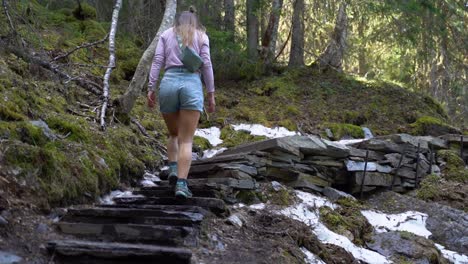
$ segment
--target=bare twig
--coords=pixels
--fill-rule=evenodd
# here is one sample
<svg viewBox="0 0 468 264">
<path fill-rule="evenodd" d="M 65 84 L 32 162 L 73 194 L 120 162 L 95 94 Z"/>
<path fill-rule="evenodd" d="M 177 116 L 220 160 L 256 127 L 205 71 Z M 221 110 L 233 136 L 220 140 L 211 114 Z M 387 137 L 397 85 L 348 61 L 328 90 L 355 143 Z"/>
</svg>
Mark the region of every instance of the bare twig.
<svg viewBox="0 0 468 264">
<path fill-rule="evenodd" d="M 150 137 L 150 136 L 146 130 L 135 118 L 131 118 L 131 122 L 135 124 L 139 129 L 144 136 L 149 137 Z"/>
<path fill-rule="evenodd" d="M 111 26 L 109 34 L 109 62 L 108 67 L 104 76 L 104 82 L 103 80 L 104 85 L 103 90 L 103 103 L 101 111 L 101 115 L 100 119 L 101 129 L 104 130 L 106 126 L 105 121 L 106 110 L 108 105 L 109 97 L 109 82 L 110 76 L 112 72 L 113 67 L 115 67 L 115 36 L 117 28 L 119 12 L 122 5 L 122 0 L 116 0 L 113 12 Z"/>
<path fill-rule="evenodd" d="M 278 61 L 277 60 L 281 55 L 285 49 L 285 48 L 287 45 L 291 37 L 292 33 L 292 29 L 290 29 L 288 36 L 281 49 L 276 56 L 273 61 L 274 62 Z"/>
<path fill-rule="evenodd" d="M 80 49 L 87 48 L 98 45 L 105 42 L 109 37 L 109 34 L 107 34 L 103 39 L 93 42 L 89 43 L 85 43 L 81 45 L 77 46 L 63 55 L 57 56 L 50 61 L 53 62 L 64 58 L 67 57 L 73 53 Z"/>
<path fill-rule="evenodd" d="M 9 25 L 13 34 L 16 35 L 17 33 L 17 32 L 12 22 L 11 15 L 10 17 L 8 6 L 7 0 L 2 0 L 2 1 L 4 12 L 8 20 Z"/>
</svg>

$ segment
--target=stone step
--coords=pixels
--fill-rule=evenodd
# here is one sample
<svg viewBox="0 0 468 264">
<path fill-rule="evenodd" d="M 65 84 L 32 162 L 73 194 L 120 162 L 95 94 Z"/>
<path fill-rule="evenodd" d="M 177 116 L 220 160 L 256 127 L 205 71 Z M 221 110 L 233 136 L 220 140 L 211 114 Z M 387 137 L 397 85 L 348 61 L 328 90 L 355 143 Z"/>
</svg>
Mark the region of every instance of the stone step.
<svg viewBox="0 0 468 264">
<path fill-rule="evenodd" d="M 60 220 L 66 222 L 84 223 L 107 224 L 127 223 L 132 224 L 155 225 L 189 226 L 194 226 L 200 223 L 203 219 L 204 215 L 200 213 L 163 210 L 137 209 L 125 208 L 92 208 L 88 209 L 70 209 L 66 215 Z"/>
<path fill-rule="evenodd" d="M 143 195 L 147 197 L 167 197 L 174 196 L 174 190 L 172 186 L 157 186 L 161 188 L 157 189 L 143 189 L 138 191 L 134 191 L 133 194 L 138 195 Z M 218 198 L 222 195 L 217 191 L 204 188 L 190 188 L 194 196 L 199 197 L 203 197 Z"/>
<path fill-rule="evenodd" d="M 120 205 L 125 204 L 131 204 L 162 205 L 180 205 L 197 206 L 208 209 L 216 214 L 221 214 L 227 211 L 224 201 L 220 199 L 213 198 L 195 197 L 187 199 L 178 199 L 175 197 L 123 197 L 119 198 L 114 198 L 115 203 Z"/>
<path fill-rule="evenodd" d="M 95 264 L 132 264 L 137 263 L 141 264 L 160 263 L 189 264 L 191 259 L 192 253 L 189 249 L 162 246 L 138 244 L 115 243 L 71 240 L 49 241 L 48 246 L 49 251 L 55 256 L 59 263 L 76 264 L 80 263 Z"/>
<path fill-rule="evenodd" d="M 245 179 L 223 178 L 201 178 L 197 179 L 188 179 L 188 185 L 190 189 L 195 188 L 203 188 L 207 189 L 208 188 L 217 190 L 224 186 L 231 187 L 237 189 L 245 189 L 249 190 L 256 189 L 257 185 L 256 181 L 253 179 Z M 159 186 L 151 187 L 144 187 L 143 189 L 149 189 L 162 186 L 170 186 L 169 182 L 166 180 L 159 182 Z"/>
<path fill-rule="evenodd" d="M 58 222 L 57 225 L 61 231 L 63 233 L 83 238 L 119 242 L 146 242 L 163 243 L 171 245 L 178 245 L 183 243 L 185 238 L 192 234 L 194 229 L 190 227 L 171 226 L 161 225 L 126 224 L 110 224 L 88 223 Z"/>
<path fill-rule="evenodd" d="M 210 211 L 206 210 L 206 209 L 199 206 L 189 205 L 157 205 L 135 204 L 100 204 L 102 205 L 97 205 L 96 208 L 113 208 L 120 209 L 118 208 L 135 209 L 160 210 L 167 210 L 174 211 L 182 213 L 189 213 L 187 212 L 195 213 L 199 213 L 206 216 L 206 215 L 210 214 Z"/>
</svg>

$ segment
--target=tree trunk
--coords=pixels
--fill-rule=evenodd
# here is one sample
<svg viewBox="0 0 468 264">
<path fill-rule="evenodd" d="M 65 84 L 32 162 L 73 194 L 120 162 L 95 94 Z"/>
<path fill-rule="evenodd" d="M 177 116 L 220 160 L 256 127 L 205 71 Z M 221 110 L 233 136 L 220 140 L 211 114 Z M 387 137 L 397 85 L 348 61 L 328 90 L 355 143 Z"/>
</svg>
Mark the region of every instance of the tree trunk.
<svg viewBox="0 0 468 264">
<path fill-rule="evenodd" d="M 272 10 L 270 15 L 268 25 L 262 39 L 262 47 L 261 52 L 263 61 L 266 65 L 270 65 L 273 61 L 275 57 L 276 45 L 278 33 L 278 30 L 283 0 L 273 0 L 272 6 Z"/>
<path fill-rule="evenodd" d="M 288 67 L 299 67 L 304 65 L 304 11 L 305 7 L 304 4 L 304 0 L 296 0 L 294 6 L 293 16 L 292 21 L 292 38 L 290 54 L 289 62 Z"/>
<path fill-rule="evenodd" d="M 160 26 L 158 32 L 153 40 L 149 46 L 145 51 L 143 55 L 140 60 L 134 75 L 124 95 L 117 99 L 115 103 L 118 108 L 118 112 L 126 114 L 130 113 L 134 105 L 135 101 L 141 94 L 143 87 L 147 80 L 152 60 L 160 35 L 167 29 L 173 25 L 174 18 L 176 13 L 177 4 L 177 0 L 167 0 L 166 5 L 164 16 Z"/>
<path fill-rule="evenodd" d="M 259 28 L 259 23 L 257 15 L 259 4 L 259 0 L 247 0 L 246 6 L 247 14 L 247 42 L 248 46 L 247 47 L 249 58 L 250 58 L 255 60 L 258 56 L 258 50 Z"/>
<path fill-rule="evenodd" d="M 359 46 L 358 51 L 358 72 L 360 76 L 364 76 L 367 72 L 367 67 L 365 49 L 365 41 L 364 43 L 365 36 L 365 32 L 364 34 L 366 20 L 364 15 L 361 14 L 361 18 L 358 23 L 358 35 L 360 40 L 362 41 Z"/>
<path fill-rule="evenodd" d="M 318 61 L 319 68 L 326 68 L 331 67 L 340 70 L 342 69 L 342 63 L 344 54 L 346 50 L 347 28 L 346 4 L 343 0 L 340 5 L 335 25 L 334 31 L 328 44 L 324 52 L 319 56 Z"/>
<path fill-rule="evenodd" d="M 110 76 L 115 65 L 115 37 L 117 29 L 118 20 L 119 14 L 122 4 L 122 0 L 116 0 L 115 5 L 113 11 L 111 26 L 109 34 L 109 63 L 104 76 L 103 85 L 103 105 L 102 105 L 100 121 L 101 127 L 104 130 L 106 126 L 105 119 L 106 111 L 109 99 L 109 82 Z"/>
<path fill-rule="evenodd" d="M 232 41 L 233 39 L 234 41 L 235 31 L 235 9 L 234 0 L 224 0 L 224 8 L 225 12 L 224 19 L 224 26 L 225 30 L 231 34 Z"/>
</svg>

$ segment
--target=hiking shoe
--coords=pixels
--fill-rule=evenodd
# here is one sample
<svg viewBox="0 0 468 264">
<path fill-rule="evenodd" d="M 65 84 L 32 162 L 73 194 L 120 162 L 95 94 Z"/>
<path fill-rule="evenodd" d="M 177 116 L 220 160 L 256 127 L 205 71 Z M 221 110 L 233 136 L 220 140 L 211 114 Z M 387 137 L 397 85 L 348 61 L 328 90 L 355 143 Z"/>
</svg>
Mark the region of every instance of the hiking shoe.
<svg viewBox="0 0 468 264">
<path fill-rule="evenodd" d="M 193 197 L 192 196 L 192 194 L 188 187 L 186 180 L 178 180 L 176 184 L 175 190 L 175 194 L 176 198 L 181 198 L 185 199 Z"/>
<path fill-rule="evenodd" d="M 168 177 L 169 184 L 173 186 L 174 184 L 175 186 L 178 180 L 178 178 L 177 173 L 171 172 L 170 173 Z"/>
</svg>

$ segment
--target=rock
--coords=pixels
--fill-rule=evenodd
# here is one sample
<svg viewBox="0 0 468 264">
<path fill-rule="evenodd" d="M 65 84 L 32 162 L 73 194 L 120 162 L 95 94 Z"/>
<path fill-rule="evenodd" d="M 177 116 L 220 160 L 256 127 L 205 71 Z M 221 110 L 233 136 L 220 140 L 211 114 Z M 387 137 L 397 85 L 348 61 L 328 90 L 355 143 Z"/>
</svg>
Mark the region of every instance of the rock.
<svg viewBox="0 0 468 264">
<path fill-rule="evenodd" d="M 311 191 L 322 192 L 323 188 L 323 187 L 330 186 L 330 185 L 331 184 L 319 177 L 309 175 L 305 175 L 303 174 L 298 177 L 295 181 L 287 183 L 287 185 L 293 188 L 298 189 L 307 190 Z"/>
<path fill-rule="evenodd" d="M 279 191 L 285 188 L 284 187 L 282 184 L 276 181 L 273 181 L 271 182 L 273 190 L 275 191 Z"/>
<path fill-rule="evenodd" d="M 30 123 L 34 126 L 38 127 L 42 129 L 44 135 L 50 140 L 52 140 L 52 141 L 57 139 L 57 137 L 44 121 L 40 120 L 35 120 L 37 121 L 30 121 Z"/>
<path fill-rule="evenodd" d="M 367 140 L 354 144 L 351 146 L 356 147 L 360 149 L 367 149 L 380 152 L 389 153 L 399 153 L 403 150 L 403 146 L 399 145 L 388 139 L 373 138 L 368 140 Z"/>
<path fill-rule="evenodd" d="M 4 251 L 0 251 L 0 263 L 5 264 L 17 264 L 22 263 L 22 258 L 13 254 Z"/>
<path fill-rule="evenodd" d="M 334 136 L 331 130 L 332 129 L 326 128 L 325 130 L 326 136 L 330 139 L 334 139 Z"/>
<path fill-rule="evenodd" d="M 440 137 L 424 136 L 418 136 L 420 137 L 415 137 L 418 138 L 420 140 L 429 142 L 428 143 L 429 147 L 432 146 L 434 150 L 445 149 L 446 149 L 450 146 L 448 146 L 448 141 Z"/>
<path fill-rule="evenodd" d="M 239 228 L 241 228 L 243 226 L 243 222 L 239 216 L 240 215 L 234 214 L 232 215 L 231 216 L 227 218 L 226 222 L 230 224 Z"/>
<path fill-rule="evenodd" d="M 349 194 L 338 190 L 331 187 L 325 187 L 322 192 L 322 194 L 329 198 L 332 202 L 334 202 L 341 198 L 348 198 L 354 200 L 356 200 L 353 196 Z"/>
<path fill-rule="evenodd" d="M 407 134 L 393 134 L 391 135 L 379 137 L 381 139 L 389 139 L 393 142 L 399 144 L 407 144 L 411 145 L 416 148 L 417 148 L 418 144 L 420 144 L 420 148 L 423 149 L 429 149 L 428 141 L 423 139 L 419 137 L 415 137 Z"/>
<path fill-rule="evenodd" d="M 368 162 L 367 164 L 366 171 L 376 171 L 384 173 L 390 173 L 393 169 L 389 166 L 383 166 L 377 163 L 373 162 Z M 346 162 L 345 160 L 346 166 L 348 171 L 364 171 L 365 163 L 366 162 L 361 162 L 349 160 L 347 160 Z"/>
<path fill-rule="evenodd" d="M 366 156 L 366 150 L 356 148 L 347 146 L 350 150 L 350 159 L 353 159 L 351 158 L 356 157 L 364 159 Z M 369 153 L 368 160 L 375 161 L 379 161 L 383 159 L 385 159 L 384 158 L 383 154 L 370 150 L 369 149 Z"/>
<path fill-rule="evenodd" d="M 364 137 L 365 139 L 369 139 L 374 137 L 370 129 L 366 127 L 362 127 L 362 129 L 364 133 Z"/>
<path fill-rule="evenodd" d="M 43 234 L 47 233 L 48 231 L 48 226 L 46 224 L 42 223 L 41 223 L 37 226 L 36 231 L 37 232 Z"/>
<path fill-rule="evenodd" d="M 439 176 L 441 175 L 441 171 L 439 167 L 436 165 L 432 165 L 432 174 L 438 175 Z"/>
<path fill-rule="evenodd" d="M 393 179 L 393 175 L 384 173 L 376 172 L 367 172 L 366 175 L 364 183 L 365 186 L 379 186 L 390 187 L 392 184 Z M 360 186 L 363 178 L 363 172 L 355 172 L 354 174 L 354 178 L 353 183 Z M 394 185 L 400 185 L 401 181 L 399 177 L 396 177 L 395 180 Z"/>
<path fill-rule="evenodd" d="M 397 176 L 409 179 L 415 179 L 416 175 L 416 172 L 411 168 L 413 167 L 408 168 L 408 167 L 403 166 L 396 172 L 397 169 L 394 169 L 393 173 L 397 173 Z"/>
<path fill-rule="evenodd" d="M 388 161 L 391 165 L 392 167 L 396 168 L 398 165 L 401 158 L 401 154 L 397 153 L 393 153 L 389 154 L 385 154 L 384 156 L 386 161 Z M 412 159 L 409 158 L 405 156 L 402 161 L 401 164 L 401 165 L 406 164 L 412 162 Z"/>
<path fill-rule="evenodd" d="M 301 152 L 300 152 L 298 147 L 289 141 L 296 136 L 291 136 L 287 137 L 277 138 L 244 144 L 225 151 L 217 156 L 222 156 L 243 153 L 252 153 L 256 151 L 269 151 L 278 150 L 298 156 L 301 156 Z"/>
<path fill-rule="evenodd" d="M 299 149 L 302 154 L 307 155 L 320 155 L 333 157 L 338 158 L 343 158 L 349 156 L 350 149 L 344 145 L 317 137 L 318 136 L 293 136 L 288 138 L 288 143 L 295 147 Z"/>
<path fill-rule="evenodd" d="M 468 251 L 468 214 L 461 210 L 456 209 L 434 202 L 426 202 L 406 195 L 402 195 L 392 192 L 383 192 L 375 195 L 368 200 L 368 203 L 378 210 L 388 213 L 402 213 L 408 211 L 416 211 L 427 214 L 426 227 L 432 234 L 431 239 L 445 246 L 450 250 L 466 254 Z"/>
<path fill-rule="evenodd" d="M 428 264 L 431 263 L 449 263 L 441 254 L 432 241 L 423 237 L 417 236 L 408 232 L 387 232 L 383 233 L 378 233 L 373 235 L 372 242 L 367 244 L 369 248 L 387 257 L 394 259 L 410 261 L 412 263 Z"/>
<path fill-rule="evenodd" d="M 3 226 L 8 224 L 9 223 L 4 217 L 0 216 L 0 226 Z"/>
</svg>

